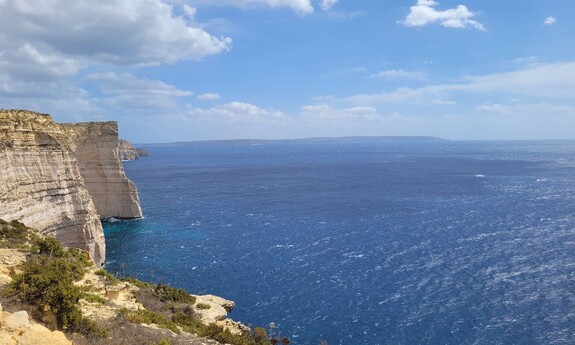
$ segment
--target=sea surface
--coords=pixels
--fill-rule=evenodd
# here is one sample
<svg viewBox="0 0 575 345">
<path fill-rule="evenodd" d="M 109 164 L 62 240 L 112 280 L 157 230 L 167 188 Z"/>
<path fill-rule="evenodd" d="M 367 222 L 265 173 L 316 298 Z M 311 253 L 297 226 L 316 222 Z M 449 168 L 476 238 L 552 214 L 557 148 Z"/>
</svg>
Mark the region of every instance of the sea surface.
<svg viewBox="0 0 575 345">
<path fill-rule="evenodd" d="M 274 335 L 280 332 L 299 344 L 383 344 L 575 344 L 575 141 L 527 142 L 455 142 L 435 140 L 382 140 L 371 138 L 352 138 L 337 140 L 207 142 L 141 146 L 150 151 L 151 157 L 124 163 L 127 175 L 138 185 L 145 219 L 105 223 L 109 271 L 184 288 L 195 294 L 215 294 L 238 302 L 230 317 L 254 326 L 265 326 L 275 321 Z"/>
</svg>

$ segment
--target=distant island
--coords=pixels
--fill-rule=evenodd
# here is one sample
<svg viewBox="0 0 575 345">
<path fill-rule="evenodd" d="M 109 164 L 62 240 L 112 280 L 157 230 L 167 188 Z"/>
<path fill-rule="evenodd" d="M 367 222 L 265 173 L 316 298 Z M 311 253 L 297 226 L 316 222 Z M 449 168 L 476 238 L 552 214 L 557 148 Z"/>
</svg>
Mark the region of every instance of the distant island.
<svg viewBox="0 0 575 345">
<path fill-rule="evenodd" d="M 226 144 L 249 145 L 259 145 L 281 143 L 342 143 L 346 144 L 353 143 L 377 142 L 384 143 L 411 143 L 444 142 L 449 142 L 449 140 L 441 138 L 429 136 L 345 136 L 343 137 L 314 137 L 294 139 L 240 139 L 218 140 L 212 140 L 192 141 L 168 143 L 164 143 L 152 144 L 155 145 L 184 145 L 219 144 L 217 143 Z"/>
</svg>

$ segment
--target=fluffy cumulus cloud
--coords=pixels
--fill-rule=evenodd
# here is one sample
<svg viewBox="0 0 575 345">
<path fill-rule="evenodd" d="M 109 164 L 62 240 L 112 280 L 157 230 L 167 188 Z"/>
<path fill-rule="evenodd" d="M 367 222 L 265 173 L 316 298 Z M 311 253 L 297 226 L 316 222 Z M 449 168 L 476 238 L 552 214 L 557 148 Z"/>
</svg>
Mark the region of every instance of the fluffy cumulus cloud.
<svg viewBox="0 0 575 345">
<path fill-rule="evenodd" d="M 181 60 L 202 58 L 207 55 L 222 53 L 230 48 L 231 42 L 229 38 L 215 37 L 193 23 L 193 11 L 189 6 L 184 9 L 187 16 L 174 15 L 173 7 L 158 0 L 119 0 L 86 1 L 47 0 L 40 2 L 31 0 L 7 0 L 0 3 L 0 21 L 3 25 L 0 41 L 7 51 L 18 51 L 27 45 L 46 60 L 45 65 L 51 65 L 49 57 L 60 57 L 64 59 L 74 59 L 78 65 L 89 63 L 106 63 L 122 65 L 156 64 Z"/>
<path fill-rule="evenodd" d="M 464 5 L 458 5 L 457 7 L 445 10 L 438 10 L 434 8 L 440 4 L 433 0 L 418 0 L 416 5 L 410 7 L 410 12 L 402 23 L 407 26 L 414 27 L 418 27 L 425 26 L 430 24 L 437 23 L 445 27 L 452 28 L 466 28 L 471 27 L 480 30 L 485 30 L 484 26 L 477 21 L 472 19 L 477 13 L 472 12 Z"/>
<path fill-rule="evenodd" d="M 207 32 L 195 20 L 195 9 L 187 5 L 170 5 L 160 0 L 104 0 L 100 1 L 32 0 L 2 0 L 0 4 L 0 22 L 2 26 L 0 33 L 0 100 L 3 106 L 33 108 L 40 107 L 42 112 L 60 112 L 63 104 L 78 105 L 76 112 L 98 112 L 92 101 L 93 96 L 82 88 L 87 87 L 78 77 L 82 71 L 92 68 L 103 70 L 118 67 L 166 64 L 182 60 L 199 59 L 210 55 L 223 53 L 231 49 L 231 38 L 217 37 Z M 84 81 L 103 83 L 92 75 Z M 120 80 L 126 76 L 117 76 Z"/>
<path fill-rule="evenodd" d="M 557 23 L 555 22 L 557 22 L 555 17 L 551 16 L 547 17 L 544 21 L 544 24 L 547 25 L 552 25 Z"/>
</svg>

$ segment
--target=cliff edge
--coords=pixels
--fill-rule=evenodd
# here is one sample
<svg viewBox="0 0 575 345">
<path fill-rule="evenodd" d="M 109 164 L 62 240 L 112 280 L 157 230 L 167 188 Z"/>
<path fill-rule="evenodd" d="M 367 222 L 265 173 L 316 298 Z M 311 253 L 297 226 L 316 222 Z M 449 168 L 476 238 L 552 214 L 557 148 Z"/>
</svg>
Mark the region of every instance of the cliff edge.
<svg viewBox="0 0 575 345">
<path fill-rule="evenodd" d="M 87 123 L 67 123 L 62 125 L 67 132 L 81 172 L 86 187 L 90 194 L 101 219 L 115 218 L 126 219 L 141 218 L 142 214 L 138 192 L 134 183 L 126 177 L 120 158 L 118 127 L 116 122 L 91 122 Z"/>
<path fill-rule="evenodd" d="M 20 110 L 0 110 L 0 217 L 9 220 L 17 220 L 35 227 L 43 234 L 55 237 L 66 246 L 81 248 L 88 252 L 96 264 L 101 265 L 105 259 L 105 241 L 101 222 L 91 197 L 86 187 L 72 147 L 66 131 L 52 120 L 50 116 L 33 112 Z"/>
</svg>

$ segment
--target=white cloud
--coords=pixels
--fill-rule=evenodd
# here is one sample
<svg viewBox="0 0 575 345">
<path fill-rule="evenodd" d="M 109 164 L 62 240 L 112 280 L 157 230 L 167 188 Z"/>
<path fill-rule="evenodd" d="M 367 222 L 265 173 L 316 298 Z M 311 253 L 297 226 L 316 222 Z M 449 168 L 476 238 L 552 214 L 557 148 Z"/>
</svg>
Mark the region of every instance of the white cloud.
<svg viewBox="0 0 575 345">
<path fill-rule="evenodd" d="M 434 100 L 433 99 L 432 104 L 439 105 L 455 105 L 458 104 L 454 101 L 448 100 Z"/>
<path fill-rule="evenodd" d="M 402 23 L 407 26 L 416 27 L 425 26 L 434 23 L 438 23 L 445 27 L 452 28 L 463 28 L 472 27 L 476 29 L 484 31 L 485 29 L 483 25 L 475 20 L 471 19 L 477 15 L 477 13 L 472 12 L 464 5 L 459 5 L 455 8 L 444 10 L 436 10 L 434 7 L 440 4 L 438 2 L 431 0 L 418 0 L 416 5 L 410 7 L 410 12 Z"/>
<path fill-rule="evenodd" d="M 490 93 L 501 93 L 537 97 L 564 98 L 568 99 L 572 98 L 575 93 L 575 78 L 571 78 L 575 73 L 575 62 L 569 62 L 565 63 L 541 64 L 533 67 L 517 71 L 480 76 L 474 76 L 463 78 L 467 83 L 457 87 L 464 91 Z"/>
<path fill-rule="evenodd" d="M 340 121 L 357 120 L 377 120 L 381 119 L 381 116 L 375 108 L 371 107 L 360 107 L 338 108 L 334 108 L 325 104 L 320 105 L 310 105 L 302 107 L 300 115 L 303 118 L 307 120 L 329 120 L 331 121 L 336 120 Z"/>
<path fill-rule="evenodd" d="M 265 122 L 283 122 L 288 118 L 280 111 L 272 109 L 263 109 L 249 103 L 239 102 L 232 102 L 207 109 L 195 108 L 191 108 L 187 114 L 193 118 L 207 120 L 218 123 L 225 122 L 225 123 L 236 122 L 262 123 Z"/>
<path fill-rule="evenodd" d="M 555 22 L 557 22 L 555 17 L 551 16 L 547 17 L 544 21 L 544 24 L 547 25 L 552 25 L 557 23 Z"/>
<path fill-rule="evenodd" d="M 221 98 L 220 94 L 216 93 L 203 93 L 205 94 L 201 94 L 196 97 L 198 100 L 202 100 L 211 101 L 218 100 Z"/>
<path fill-rule="evenodd" d="M 378 78 L 390 80 L 402 79 L 423 80 L 425 79 L 424 75 L 420 72 L 411 71 L 406 71 L 402 69 L 394 69 L 392 70 L 387 70 L 378 72 L 369 76 L 372 78 Z"/>
<path fill-rule="evenodd" d="M 337 5 L 338 0 L 320 0 L 319 4 L 322 9 L 322 10 L 327 11 L 331 9 L 336 3 Z"/>
<path fill-rule="evenodd" d="M 575 62 L 567 62 L 564 63 L 540 64 L 516 71 L 479 76 L 470 76 L 462 78 L 460 83 L 430 85 L 418 88 L 399 88 L 393 91 L 378 93 L 353 95 L 339 100 L 341 102 L 357 105 L 388 104 L 432 104 L 434 100 L 451 99 L 454 93 L 472 93 L 493 94 L 514 95 L 541 98 L 571 99 L 575 93 L 575 79 L 571 77 L 575 74 Z M 334 98 L 331 102 L 338 102 Z"/>
<path fill-rule="evenodd" d="M 92 73 L 87 76 L 86 80 L 93 82 L 105 96 L 100 101 L 107 106 L 118 108 L 126 108 L 140 112 L 155 112 L 178 108 L 177 98 L 184 97 L 192 96 L 193 92 L 180 90 L 174 86 L 167 84 L 162 81 L 138 78 L 128 73 L 119 74 L 112 72 L 105 73 Z"/>
<path fill-rule="evenodd" d="M 188 59 L 197 59 L 208 55 L 221 53 L 230 49 L 231 39 L 214 37 L 200 27 L 193 24 L 193 9 L 188 6 L 183 8 L 188 17 L 174 15 L 172 6 L 166 4 L 159 0 L 120 0 L 84 1 L 48 0 L 40 2 L 32 0 L 0 1 L 0 21 L 3 27 L 0 42 L 2 46 L 15 50 L 27 44 L 42 55 L 52 55 L 87 63 L 109 63 L 121 65 L 157 64 Z"/>
<path fill-rule="evenodd" d="M 176 8 L 159 0 L 104 0 L 100 1 L 32 0 L 0 0 L 0 21 L 2 28 L 0 35 L 0 102 L 5 107 L 17 107 L 53 113 L 60 120 L 87 120 L 78 113 L 97 120 L 106 111 L 107 107 L 127 109 L 133 113 L 176 107 L 178 98 L 192 94 L 158 81 L 139 79 L 131 75 L 110 73 L 92 74 L 78 81 L 81 71 L 91 68 L 106 70 L 110 65 L 125 66 L 153 65 L 200 58 L 230 50 L 231 39 L 211 35 L 195 22 L 195 8 L 186 5 Z M 98 94 L 92 94 L 83 88 L 93 83 L 104 96 L 101 100 Z M 108 113 L 109 118 L 122 113 L 115 110 Z"/>
<path fill-rule="evenodd" d="M 243 8 L 257 8 L 262 7 L 279 8 L 284 7 L 289 8 L 299 13 L 306 14 L 313 13 L 314 9 L 310 0 L 195 0 L 192 2 L 196 5 L 213 6 L 233 6 Z M 330 0 L 323 0 L 323 2 L 330 2 Z"/>
<path fill-rule="evenodd" d="M 478 112 L 508 115 L 515 115 L 517 114 L 521 116 L 528 117 L 535 115 L 542 115 L 547 116 L 555 114 L 575 114 L 575 109 L 570 107 L 564 106 L 551 105 L 546 103 L 536 103 L 534 104 L 518 103 L 507 104 L 491 103 L 489 104 L 484 104 L 475 108 Z"/>
</svg>

